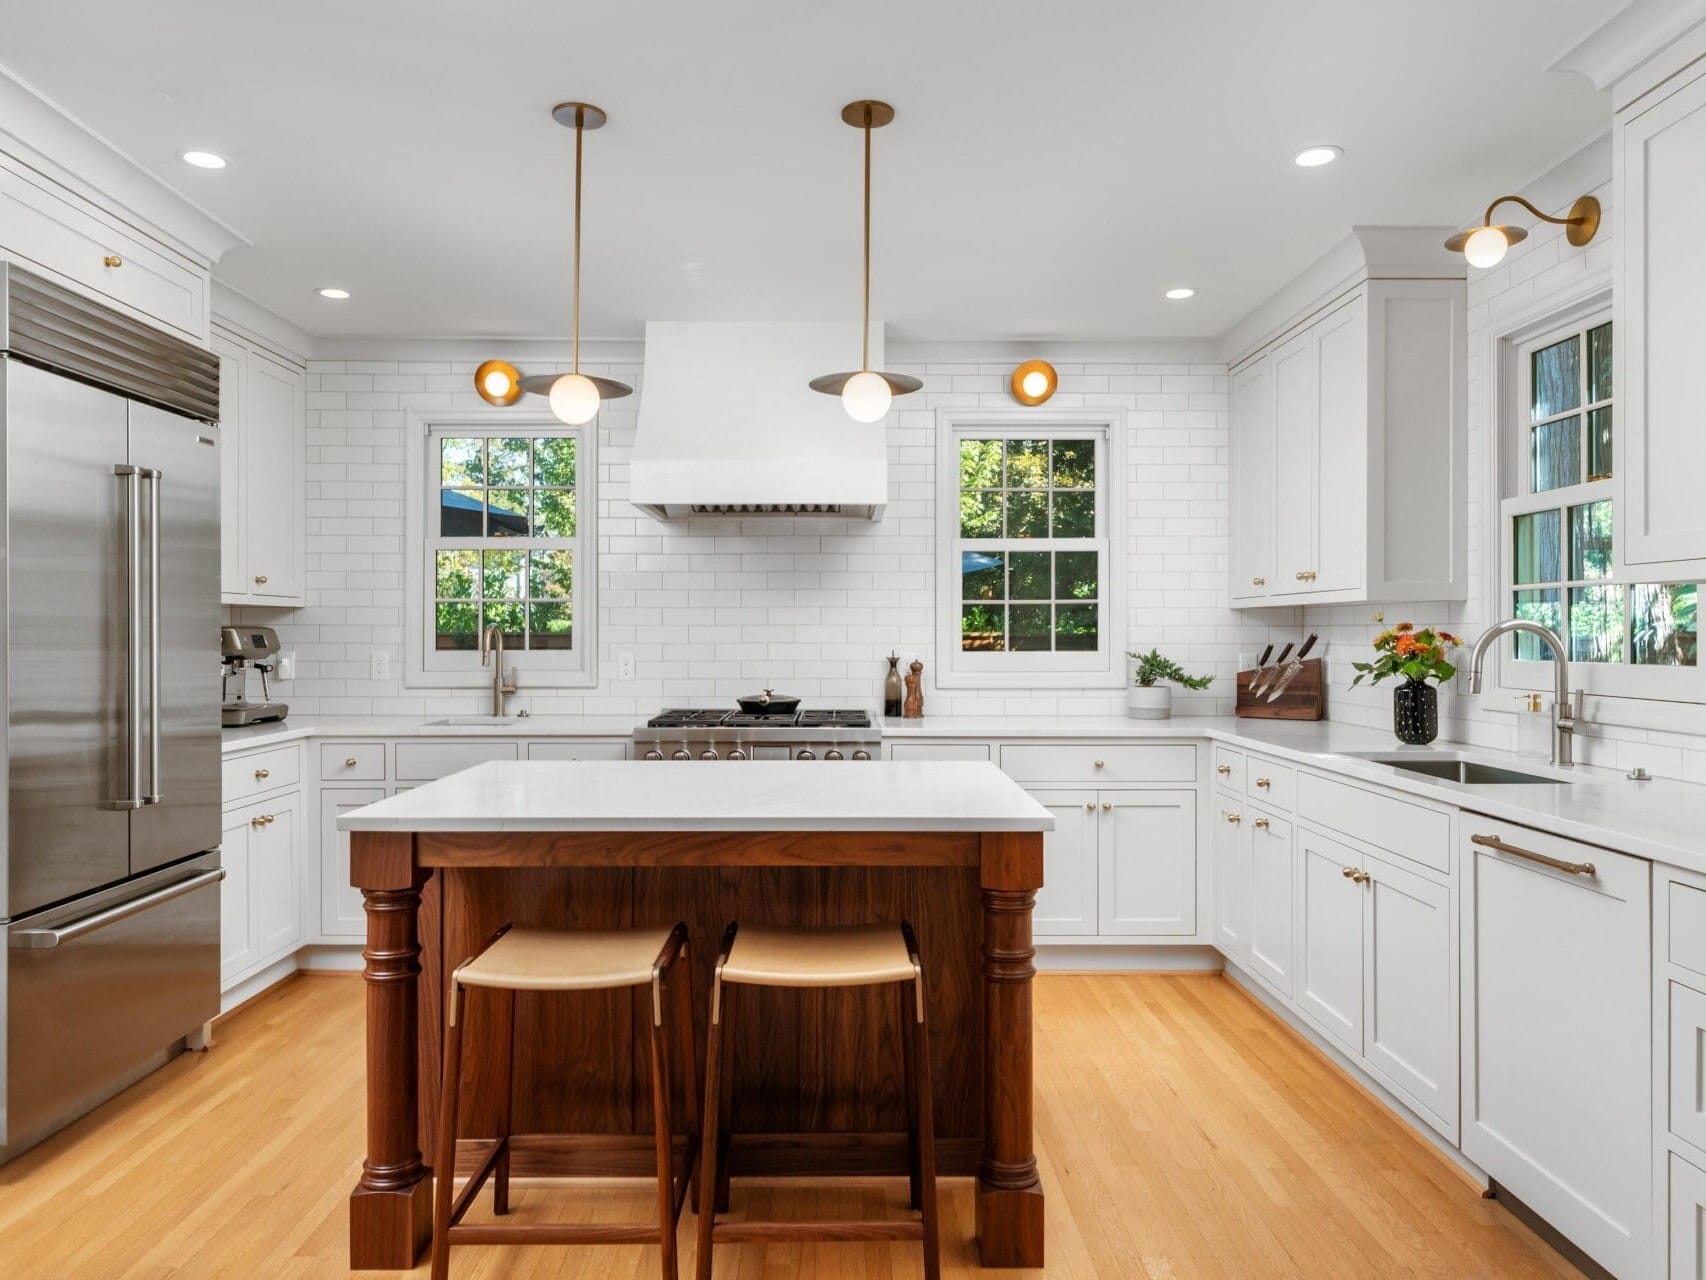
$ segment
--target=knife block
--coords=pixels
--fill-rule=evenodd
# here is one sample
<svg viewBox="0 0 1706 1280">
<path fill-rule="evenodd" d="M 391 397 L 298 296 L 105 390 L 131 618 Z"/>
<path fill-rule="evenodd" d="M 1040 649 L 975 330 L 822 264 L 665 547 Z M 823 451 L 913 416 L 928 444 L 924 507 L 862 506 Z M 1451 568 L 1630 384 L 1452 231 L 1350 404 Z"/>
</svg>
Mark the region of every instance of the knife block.
<svg viewBox="0 0 1706 1280">
<path fill-rule="evenodd" d="M 1306 659 L 1277 702 L 1268 702 L 1268 690 L 1253 696 L 1249 690 L 1258 673 L 1254 670 L 1240 671 L 1237 678 L 1236 716 L 1247 718 L 1266 718 L 1292 720 L 1322 720 L 1325 716 L 1326 700 L 1324 659 Z"/>
</svg>

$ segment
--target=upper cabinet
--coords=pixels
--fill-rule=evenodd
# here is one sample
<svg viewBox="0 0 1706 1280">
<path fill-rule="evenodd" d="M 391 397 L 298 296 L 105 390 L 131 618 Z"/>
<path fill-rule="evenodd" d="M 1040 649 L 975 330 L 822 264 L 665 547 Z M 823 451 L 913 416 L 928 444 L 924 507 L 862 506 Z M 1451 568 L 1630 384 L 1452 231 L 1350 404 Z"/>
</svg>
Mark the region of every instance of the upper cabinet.
<svg viewBox="0 0 1706 1280">
<path fill-rule="evenodd" d="M 1706 503 L 1701 503 L 1700 475 L 1706 468 L 1706 388 L 1694 366 L 1706 337 L 1706 128 L 1706 41 L 1698 58 L 1625 104 L 1614 119 L 1613 143 L 1617 249 L 1613 297 L 1623 452 L 1617 467 L 1622 486 L 1618 545 L 1624 564 L 1647 578 L 1696 577 L 1706 565 Z"/>
<path fill-rule="evenodd" d="M 1466 301 L 1462 278 L 1377 278 L 1365 268 L 1328 295 L 1297 311 L 1275 332 L 1233 355 L 1231 405 L 1231 484 L 1230 599 L 1234 607 L 1458 599 L 1466 597 L 1465 520 Z"/>
<path fill-rule="evenodd" d="M 211 346 L 220 359 L 222 475 L 221 566 L 222 603 L 233 605 L 293 606 L 305 604 L 305 368 L 231 331 L 216 326 Z"/>
</svg>

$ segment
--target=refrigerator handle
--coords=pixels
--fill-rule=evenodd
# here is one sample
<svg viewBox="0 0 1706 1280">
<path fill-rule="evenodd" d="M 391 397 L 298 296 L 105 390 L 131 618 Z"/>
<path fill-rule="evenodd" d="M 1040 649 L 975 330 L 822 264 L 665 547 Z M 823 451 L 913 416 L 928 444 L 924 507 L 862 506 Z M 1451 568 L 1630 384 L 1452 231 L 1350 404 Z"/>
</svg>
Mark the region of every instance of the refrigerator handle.
<svg viewBox="0 0 1706 1280">
<path fill-rule="evenodd" d="M 14 928 L 9 932 L 10 949 L 38 950 L 51 949 L 205 887 L 222 881 L 226 875 L 224 867 L 216 867 L 126 902 L 60 926 L 35 928 Z"/>
<path fill-rule="evenodd" d="M 160 572 L 160 528 L 162 471 L 155 469 L 144 469 L 141 475 L 149 481 L 150 505 L 149 544 L 149 617 L 150 621 L 148 683 L 149 713 L 149 773 L 148 792 L 142 799 L 144 804 L 156 805 L 164 801 L 160 789 L 161 761 L 160 694 L 160 636 L 161 628 L 160 607 L 161 595 Z"/>
<path fill-rule="evenodd" d="M 125 717 L 126 765 L 126 783 L 123 793 L 108 806 L 117 809 L 134 809 L 142 806 L 142 759 L 141 690 L 143 678 L 142 644 L 141 517 L 140 470 L 133 465 L 117 465 L 113 473 L 122 479 L 125 494 L 127 643 Z"/>
</svg>

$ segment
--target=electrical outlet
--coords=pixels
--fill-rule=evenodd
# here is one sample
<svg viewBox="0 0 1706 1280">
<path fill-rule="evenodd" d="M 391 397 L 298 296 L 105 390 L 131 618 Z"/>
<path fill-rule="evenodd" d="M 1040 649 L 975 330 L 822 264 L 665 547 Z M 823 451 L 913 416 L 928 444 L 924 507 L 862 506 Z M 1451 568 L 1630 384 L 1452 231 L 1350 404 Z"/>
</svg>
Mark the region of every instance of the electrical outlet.
<svg viewBox="0 0 1706 1280">
<path fill-rule="evenodd" d="M 383 650 L 373 650 L 370 656 L 370 677 L 375 680 L 384 680 L 389 678 L 389 654 Z"/>
<path fill-rule="evenodd" d="M 634 655 L 630 652 L 618 653 L 618 679 L 624 681 L 632 681 L 635 677 L 635 666 Z"/>
<path fill-rule="evenodd" d="M 275 673 L 280 681 L 293 681 L 296 677 L 296 655 L 293 650 L 280 653 L 277 660 Z"/>
</svg>

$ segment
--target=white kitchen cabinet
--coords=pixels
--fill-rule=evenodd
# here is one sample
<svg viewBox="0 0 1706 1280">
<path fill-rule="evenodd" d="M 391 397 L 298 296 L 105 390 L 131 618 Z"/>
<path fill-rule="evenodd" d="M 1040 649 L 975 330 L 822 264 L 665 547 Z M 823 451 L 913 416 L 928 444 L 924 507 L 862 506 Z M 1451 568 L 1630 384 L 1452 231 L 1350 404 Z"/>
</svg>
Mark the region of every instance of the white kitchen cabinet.
<svg viewBox="0 0 1706 1280">
<path fill-rule="evenodd" d="M 1259 602 L 1268 596 L 1274 570 L 1272 534 L 1275 504 L 1274 360 L 1270 355 L 1261 355 L 1231 378 L 1230 402 L 1232 417 L 1239 425 L 1232 438 L 1230 480 L 1232 523 L 1245 535 L 1234 541 L 1231 552 L 1231 603 Z"/>
<path fill-rule="evenodd" d="M 1418 1110 L 1432 1114 L 1442 1128 L 1454 1133 L 1458 1126 L 1459 1040 L 1456 1016 L 1457 968 L 1449 886 L 1417 874 L 1396 862 L 1364 853 L 1359 865 L 1371 878 L 1362 884 L 1365 901 L 1363 1059 L 1369 1070 Z"/>
<path fill-rule="evenodd" d="M 1462 1152 L 1609 1271 L 1622 1277 L 1650 1274 L 1654 1218 L 1652 968 L 1650 927 L 1651 865 L 1645 861 L 1467 813 L 1463 815 Z M 1525 852 L 1593 868 L 1578 874 L 1536 862 Z M 1515 853 L 1472 842 L 1476 834 L 1497 837 Z"/>
<path fill-rule="evenodd" d="M 213 329 L 213 346 L 221 365 L 222 518 L 221 535 L 221 590 L 223 603 L 280 606 L 305 604 L 306 422 L 304 369 L 225 329 Z"/>
<path fill-rule="evenodd" d="M 320 870 L 319 933 L 330 938 L 363 938 L 367 932 L 362 894 L 350 884 L 349 864 L 349 833 L 338 830 L 337 823 L 341 814 L 385 799 L 388 793 L 385 787 L 326 787 L 320 792 Z"/>
<path fill-rule="evenodd" d="M 240 810 L 225 814 L 222 821 L 221 860 L 225 875 L 220 887 L 221 909 L 221 953 L 220 968 L 222 988 L 257 963 L 260 952 L 251 917 L 250 852 L 251 817 Z"/>
<path fill-rule="evenodd" d="M 1691 1162 L 1673 1153 L 1668 1158 L 1669 1206 L 1668 1223 L 1670 1280 L 1706 1280 L 1706 1172 Z"/>
<path fill-rule="evenodd" d="M 1306 828 L 1299 828 L 1297 842 L 1300 871 L 1297 890 L 1299 930 L 1297 1002 L 1305 1014 L 1343 1049 L 1359 1059 L 1363 1051 L 1365 983 L 1364 978 L 1364 894 L 1360 883 L 1346 873 L 1363 873 L 1361 853 Z"/>
<path fill-rule="evenodd" d="M 1613 126 L 1617 261 L 1613 294 L 1619 411 L 1617 472 L 1621 489 L 1617 550 L 1622 563 L 1643 579 L 1698 578 L 1706 561 L 1706 505 L 1700 501 L 1699 475 L 1706 470 L 1706 433 L 1701 430 L 1703 405 L 1697 368 L 1702 344 L 1701 298 L 1706 295 L 1706 242 L 1700 231 L 1706 220 L 1706 59 L 1699 60 L 1617 114 Z"/>
<path fill-rule="evenodd" d="M 1328 299 L 1233 365 L 1231 406 L 1232 497 L 1229 598 L 1238 606 L 1460 599 L 1467 594 L 1466 528 L 1466 300 L 1461 279 L 1370 279 Z"/>
<path fill-rule="evenodd" d="M 1243 835 L 1244 814 L 1242 803 L 1224 796 L 1217 796 L 1211 820 L 1215 894 L 1215 943 L 1229 958 L 1248 963 L 1251 930 L 1252 873 L 1249 842 Z"/>
<path fill-rule="evenodd" d="M 1055 817 L 1055 828 L 1044 835 L 1044 886 L 1037 892 L 1033 918 L 1033 933 L 1046 936 L 1094 935 L 1098 928 L 1097 842 L 1098 814 L 1096 792 L 1084 790 L 1036 791 L 1032 795 Z"/>
<path fill-rule="evenodd" d="M 1253 809 L 1239 827 L 1249 848 L 1250 886 L 1248 969 L 1288 999 L 1291 995 L 1294 969 L 1295 865 L 1291 823 Z"/>
<path fill-rule="evenodd" d="M 222 860 L 227 872 L 221 899 L 222 916 L 221 979 L 224 984 L 287 953 L 302 940 L 300 792 L 292 790 L 226 811 L 222 824 Z"/>
<path fill-rule="evenodd" d="M 1130 790 L 1098 793 L 1098 894 L 1101 934 L 1188 935 L 1196 933 L 1196 796 L 1194 791 Z"/>
</svg>

